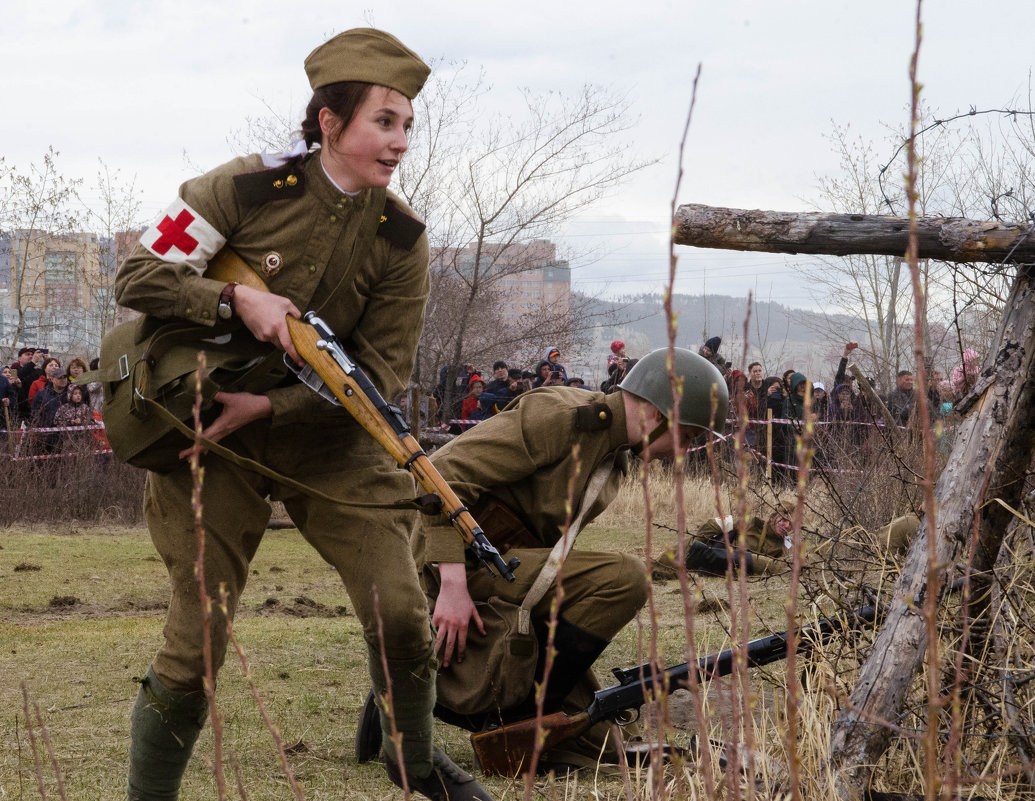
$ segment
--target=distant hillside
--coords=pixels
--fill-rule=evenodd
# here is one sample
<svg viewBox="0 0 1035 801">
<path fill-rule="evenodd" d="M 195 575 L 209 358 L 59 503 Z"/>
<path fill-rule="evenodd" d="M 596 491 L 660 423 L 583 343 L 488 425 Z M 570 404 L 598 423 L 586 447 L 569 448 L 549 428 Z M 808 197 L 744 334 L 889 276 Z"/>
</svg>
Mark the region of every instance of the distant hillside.
<svg viewBox="0 0 1035 801">
<path fill-rule="evenodd" d="M 768 373 L 774 374 L 792 366 L 810 372 L 819 378 L 834 369 L 844 342 L 862 337 L 863 329 L 855 320 L 843 315 L 827 315 L 764 301 L 753 304 L 748 325 L 748 361 L 761 360 Z M 604 374 L 609 344 L 614 339 L 624 340 L 630 356 L 637 357 L 669 343 L 661 296 L 636 296 L 614 301 L 590 300 L 590 307 L 595 319 L 612 319 L 619 322 L 597 328 L 587 356 L 580 360 L 582 369 L 599 382 Z M 738 368 L 742 359 L 745 321 L 748 317 L 747 298 L 721 295 L 698 296 L 676 295 L 672 303 L 677 316 L 677 345 L 695 350 L 710 336 L 721 336 L 723 343 L 719 351 Z"/>
</svg>

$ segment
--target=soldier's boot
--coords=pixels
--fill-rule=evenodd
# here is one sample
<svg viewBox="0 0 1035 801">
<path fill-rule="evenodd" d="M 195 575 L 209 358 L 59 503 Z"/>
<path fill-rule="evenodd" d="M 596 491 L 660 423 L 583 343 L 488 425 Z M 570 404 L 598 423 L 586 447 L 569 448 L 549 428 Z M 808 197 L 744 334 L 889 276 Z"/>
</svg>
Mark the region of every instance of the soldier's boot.
<svg viewBox="0 0 1035 801">
<path fill-rule="evenodd" d="M 171 690 L 160 682 L 153 669 L 149 669 L 141 684 L 131 715 L 130 742 L 130 760 L 128 782 L 128 801 L 175 801 L 178 797 L 182 777 L 208 713 L 207 701 L 202 691 L 182 693 Z"/>
<path fill-rule="evenodd" d="M 388 676 L 384 676 L 380 653 L 368 646 L 370 671 L 382 727 L 381 753 L 390 781 L 403 788 L 403 770 L 406 775 L 406 786 L 436 801 L 492 801 L 491 796 L 472 776 L 459 768 L 439 749 L 432 746 L 433 709 L 435 704 L 436 661 L 433 646 L 422 656 L 412 660 L 387 660 Z M 395 729 L 401 736 L 401 748 L 391 738 L 393 720 Z M 390 680 L 392 695 L 392 709 L 388 709 L 385 701 Z"/>
<path fill-rule="evenodd" d="M 561 708 L 563 702 L 610 642 L 596 636 L 570 623 L 563 618 L 558 618 L 554 639 L 555 655 L 547 682 L 543 703 L 544 713 L 549 714 Z M 529 694 L 521 703 L 502 712 L 502 722 L 507 723 L 528 719 L 537 713 L 536 687 Z M 544 623 L 536 626 L 540 645 L 536 670 L 536 684 L 540 684 L 545 670 L 547 633 Z"/>
<path fill-rule="evenodd" d="M 425 776 L 415 776 L 407 769 L 406 784 L 411 792 L 416 791 L 435 801 L 493 801 L 492 797 L 484 787 L 470 774 L 460 768 L 438 747 L 432 747 L 432 770 Z M 385 765 L 390 780 L 400 788 L 404 787 L 401 773 L 398 765 L 386 756 Z"/>
</svg>

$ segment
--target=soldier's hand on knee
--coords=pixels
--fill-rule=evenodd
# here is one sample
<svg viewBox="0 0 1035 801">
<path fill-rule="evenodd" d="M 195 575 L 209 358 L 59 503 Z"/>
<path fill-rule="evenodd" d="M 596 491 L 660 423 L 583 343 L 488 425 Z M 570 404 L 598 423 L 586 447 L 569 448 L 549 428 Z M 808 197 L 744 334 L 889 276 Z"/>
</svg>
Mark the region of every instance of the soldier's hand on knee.
<svg viewBox="0 0 1035 801">
<path fill-rule="evenodd" d="M 449 667 L 455 651 L 457 663 L 463 661 L 470 622 L 474 621 L 475 626 L 481 634 L 485 635 L 485 628 L 467 588 L 466 579 L 466 567 L 461 563 L 442 563 L 440 566 L 441 588 L 436 602 L 432 620 L 437 632 L 435 648 L 436 652 L 442 651 L 442 667 Z"/>
</svg>

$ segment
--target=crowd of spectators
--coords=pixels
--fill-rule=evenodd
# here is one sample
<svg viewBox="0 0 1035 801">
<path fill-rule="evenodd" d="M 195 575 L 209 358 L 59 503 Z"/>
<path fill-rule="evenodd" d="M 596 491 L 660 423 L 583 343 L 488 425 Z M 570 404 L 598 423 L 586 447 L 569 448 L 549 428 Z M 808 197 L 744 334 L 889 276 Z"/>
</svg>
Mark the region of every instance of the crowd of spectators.
<svg viewBox="0 0 1035 801">
<path fill-rule="evenodd" d="M 779 375 L 766 376 L 761 362 L 751 362 L 746 374 L 733 368 L 718 355 L 721 339 L 713 336 L 698 352 L 719 368 L 728 384 L 731 399 L 727 431 L 735 431 L 744 421 L 746 442 L 758 453 L 764 452 L 777 465 L 797 465 L 796 440 L 808 410 L 817 422 L 813 443 L 817 464 L 836 468 L 881 440 L 881 427 L 909 428 L 917 420 L 917 403 L 926 403 L 929 421 L 935 424 L 952 414 L 954 406 L 973 386 L 980 369 L 980 356 L 975 350 L 964 350 L 962 362 L 953 372 L 951 380 L 945 380 L 940 370 L 929 369 L 930 388 L 923 399 L 916 393 L 913 371 L 906 369 L 897 371 L 894 387 L 884 394 L 878 394 L 875 380 L 863 377 L 862 383 L 849 373 L 848 364 L 859 344 L 847 342 L 834 375 L 831 393 L 824 381 L 813 381 L 803 372 L 790 368 Z"/>
<path fill-rule="evenodd" d="M 541 387 L 566 386 L 578 389 L 587 389 L 584 379 L 578 376 L 569 376 L 566 367 L 561 361 L 561 351 L 555 346 L 546 349 L 541 360 L 529 369 L 510 367 L 504 360 L 497 360 L 492 366 L 491 379 L 485 380 L 488 372 L 479 370 L 473 363 L 465 363 L 456 369 L 450 393 L 446 392 L 450 371 L 446 366 L 440 367 L 438 383 L 433 394 L 437 408 L 437 419 L 458 434 L 463 424 L 455 421 L 478 421 L 495 415 L 522 392 Z"/>
<path fill-rule="evenodd" d="M 69 437 L 48 429 L 79 427 L 93 425 L 99 419 L 102 397 L 99 383 L 86 384 L 79 379 L 89 371 L 86 362 L 80 358 L 72 358 L 65 366 L 45 348 L 23 347 L 18 352 L 16 361 L 2 369 L 0 377 L 0 403 L 3 409 L 2 428 L 5 441 L 13 432 L 24 429 L 32 433 L 44 428 L 39 436 L 30 436 L 33 450 L 51 452 L 58 450 L 67 444 Z M 96 358 L 90 367 L 96 369 Z"/>
</svg>

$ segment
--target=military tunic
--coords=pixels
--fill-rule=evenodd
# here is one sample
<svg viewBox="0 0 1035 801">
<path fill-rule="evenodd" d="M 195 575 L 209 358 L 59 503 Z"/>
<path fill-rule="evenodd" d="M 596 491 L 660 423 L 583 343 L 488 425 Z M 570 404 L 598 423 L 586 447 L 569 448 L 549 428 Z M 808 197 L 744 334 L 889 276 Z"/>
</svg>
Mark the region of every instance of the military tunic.
<svg viewBox="0 0 1035 801">
<path fill-rule="evenodd" d="M 268 172 L 257 155 L 236 159 L 180 186 L 180 199 L 205 220 L 265 280 L 272 292 L 291 299 L 300 310 L 316 310 L 387 398 L 401 391 L 411 372 L 429 287 L 427 238 L 422 234 L 407 248 L 378 235 L 367 253 L 359 258 L 353 253 L 364 212 L 382 196 L 375 189 L 348 196 L 333 186 L 315 153 Z M 426 605 L 409 549 L 416 523 L 415 512 L 356 508 L 312 499 L 210 455 L 204 459 L 205 573 L 209 594 L 217 598 L 218 582 L 226 582 L 232 616 L 271 512 L 265 498 L 281 500 L 303 535 L 341 575 L 373 655 L 381 653 L 372 594 L 377 590 L 389 664 L 425 659 L 432 643 Z M 221 442 L 234 451 L 337 498 L 390 502 L 415 496 L 415 483 L 350 416 L 298 382 L 269 390 L 273 416 L 246 424 Z M 191 480 L 186 463 L 169 474 L 149 473 L 145 491 L 145 512 L 152 537 L 170 572 L 172 591 L 163 645 L 152 667 L 168 688 L 186 691 L 200 687 L 203 673 L 200 606 L 193 571 L 196 547 L 190 500 Z M 139 245 L 117 276 L 118 302 L 148 315 L 213 325 L 223 282 L 204 277 L 204 263 L 163 257 Z M 224 627 L 217 617 L 212 626 L 215 667 L 222 663 L 226 645 Z M 244 326 L 233 337 L 251 338 Z"/>
<path fill-rule="evenodd" d="M 570 516 L 574 518 L 595 468 L 609 457 L 616 457 L 620 468 L 628 441 L 623 396 L 563 387 L 546 387 L 522 394 L 502 412 L 482 422 L 432 454 L 431 461 L 465 504 L 471 506 L 489 496 L 507 507 L 541 543 L 540 548 L 514 548 L 506 553 L 522 560 L 513 583 L 500 581 L 473 563 L 467 565 L 468 591 L 476 602 L 494 595 L 516 604 L 521 602 L 563 531 L 568 515 L 569 492 L 574 500 Z M 581 551 L 577 547 L 570 552 L 562 569 L 564 600 L 559 614 L 571 623 L 604 640 L 610 640 L 634 616 L 646 600 L 646 577 L 642 561 L 630 554 Z M 431 596 L 438 595 L 437 562 L 464 562 L 463 545 L 445 522 L 426 524 L 414 552 L 425 564 L 425 579 Z M 623 472 L 616 467 L 585 516 L 584 524 L 598 516 L 616 496 Z M 546 619 L 555 595 L 551 589 L 533 610 L 533 619 Z M 480 636 L 473 628 L 468 637 Z"/>
</svg>

